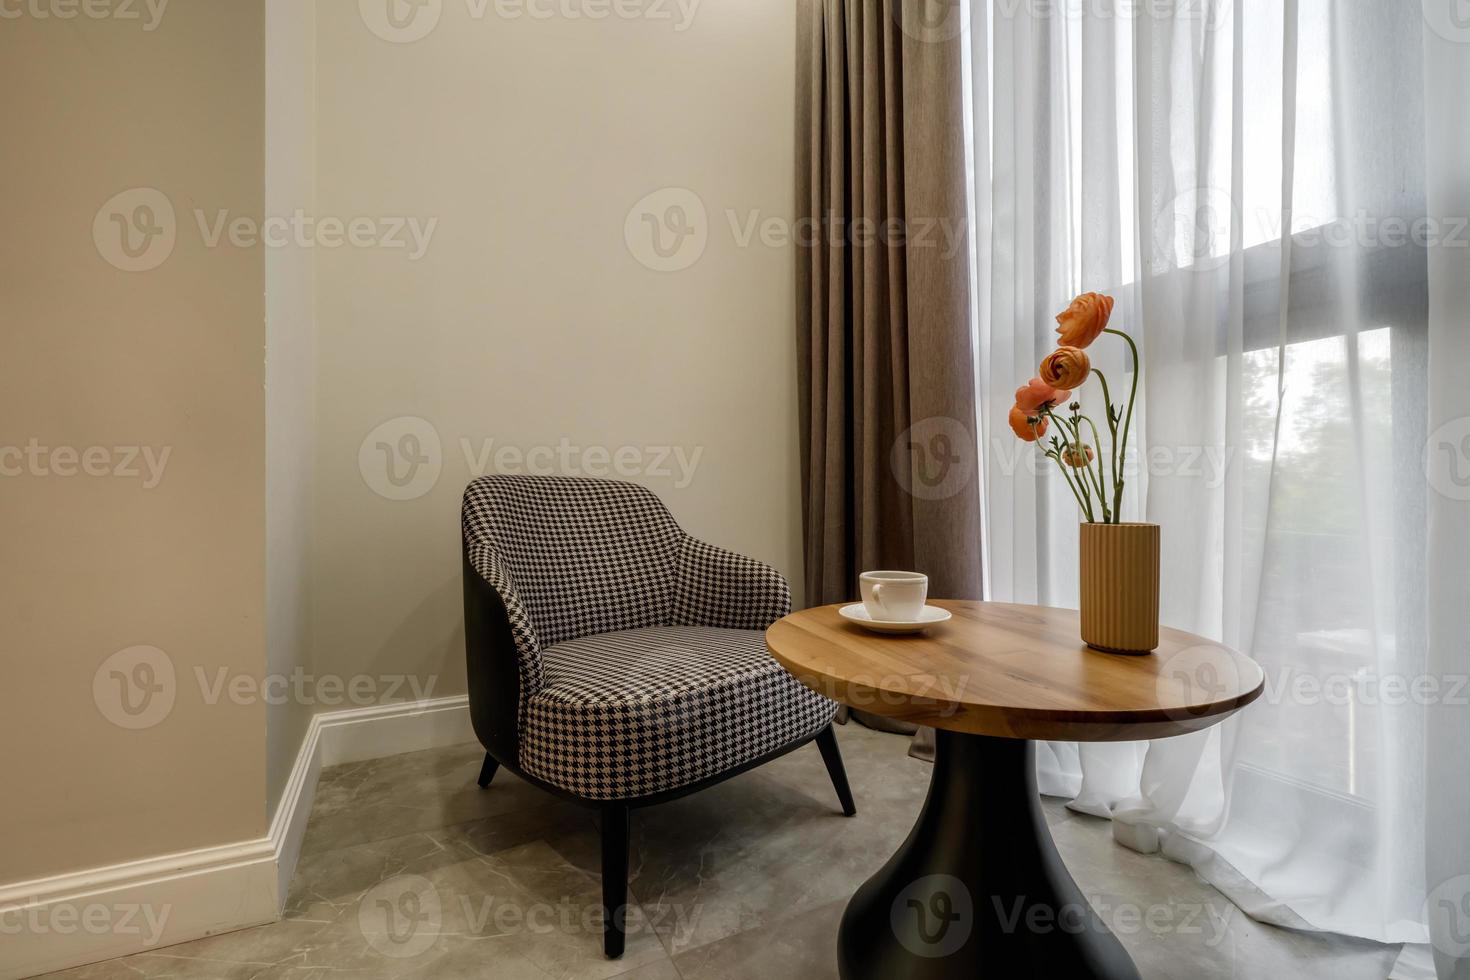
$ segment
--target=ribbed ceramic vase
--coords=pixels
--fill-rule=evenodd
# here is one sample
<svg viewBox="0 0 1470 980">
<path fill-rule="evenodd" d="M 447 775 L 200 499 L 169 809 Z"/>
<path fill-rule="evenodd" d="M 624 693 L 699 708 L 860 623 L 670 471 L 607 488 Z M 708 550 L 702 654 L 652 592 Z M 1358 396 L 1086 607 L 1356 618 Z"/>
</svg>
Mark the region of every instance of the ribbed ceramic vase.
<svg viewBox="0 0 1470 980">
<path fill-rule="evenodd" d="M 1092 648 L 1109 653 L 1148 654 L 1159 646 L 1160 527 L 1155 524 L 1113 524 L 1083 523 L 1080 527 L 1080 590 L 1081 638 Z"/>
</svg>

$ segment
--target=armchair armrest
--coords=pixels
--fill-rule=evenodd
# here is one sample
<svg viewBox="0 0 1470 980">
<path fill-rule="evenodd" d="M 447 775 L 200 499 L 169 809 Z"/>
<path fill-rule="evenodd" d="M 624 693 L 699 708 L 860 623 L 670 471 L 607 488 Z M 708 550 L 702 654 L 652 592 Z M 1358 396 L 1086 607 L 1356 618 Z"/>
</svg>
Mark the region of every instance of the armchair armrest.
<svg viewBox="0 0 1470 980">
<path fill-rule="evenodd" d="M 511 637 L 515 647 L 519 685 L 522 697 L 527 697 L 539 690 L 545 682 L 538 635 L 529 613 L 521 599 L 508 569 L 492 546 L 483 542 L 465 541 L 465 561 L 481 579 L 491 587 L 503 606 Z"/>
<path fill-rule="evenodd" d="M 790 612 L 790 590 L 785 578 L 773 568 L 757 560 L 722 549 L 685 534 L 678 551 L 672 625 L 717 627 L 735 629 L 764 629 Z"/>
</svg>

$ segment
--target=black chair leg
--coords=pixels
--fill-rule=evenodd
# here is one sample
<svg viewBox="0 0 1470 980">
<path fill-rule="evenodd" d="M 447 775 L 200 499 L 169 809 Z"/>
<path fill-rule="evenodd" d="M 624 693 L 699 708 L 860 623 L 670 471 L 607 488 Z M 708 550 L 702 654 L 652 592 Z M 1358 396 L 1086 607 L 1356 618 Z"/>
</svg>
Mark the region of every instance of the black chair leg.
<svg viewBox="0 0 1470 980">
<path fill-rule="evenodd" d="M 849 817 L 855 815 L 856 811 L 854 800 L 849 785 L 840 751 L 833 728 L 830 724 L 816 739 L 831 779 L 840 801 L 844 814 Z"/>
<path fill-rule="evenodd" d="M 630 838 L 630 812 L 628 807 L 616 803 L 601 807 L 602 884 L 604 913 L 604 949 L 607 958 L 616 959 L 623 954 L 625 946 Z"/>
<path fill-rule="evenodd" d="M 487 752 L 477 783 L 481 789 L 487 788 L 499 768 L 499 763 Z"/>
</svg>

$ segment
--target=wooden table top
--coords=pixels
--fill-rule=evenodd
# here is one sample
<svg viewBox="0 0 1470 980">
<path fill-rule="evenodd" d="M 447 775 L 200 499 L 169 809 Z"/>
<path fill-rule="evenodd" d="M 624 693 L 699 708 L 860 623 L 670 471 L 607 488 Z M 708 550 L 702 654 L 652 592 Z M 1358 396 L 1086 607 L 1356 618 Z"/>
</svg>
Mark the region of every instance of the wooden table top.
<svg viewBox="0 0 1470 980">
<path fill-rule="evenodd" d="M 1149 656 L 1110 655 L 1089 649 L 1080 638 L 1078 612 L 1045 607 L 969 601 L 930 600 L 953 613 L 953 619 L 915 635 L 879 635 L 839 617 L 837 605 L 814 608 L 785 617 L 766 630 L 766 644 L 775 658 L 801 682 L 837 701 L 879 715 L 971 734 L 1044 740 L 1115 741 L 1169 737 L 1210 727 L 1255 700 L 1263 690 L 1264 674 L 1254 661 L 1206 639 L 1161 627 L 1159 648 Z"/>
</svg>

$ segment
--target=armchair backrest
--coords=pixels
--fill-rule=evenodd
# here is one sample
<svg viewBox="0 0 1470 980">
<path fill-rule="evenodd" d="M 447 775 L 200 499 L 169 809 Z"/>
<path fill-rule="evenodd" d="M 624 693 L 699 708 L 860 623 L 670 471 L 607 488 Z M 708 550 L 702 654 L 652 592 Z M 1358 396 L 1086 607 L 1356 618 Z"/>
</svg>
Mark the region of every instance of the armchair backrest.
<svg viewBox="0 0 1470 980">
<path fill-rule="evenodd" d="M 668 621 L 676 578 L 676 560 L 684 533 L 658 497 L 643 486 L 617 481 L 569 477 L 496 475 L 477 479 L 466 490 L 462 512 L 465 546 L 489 545 L 507 570 L 540 648 L 591 634 L 663 625 Z"/>
</svg>

